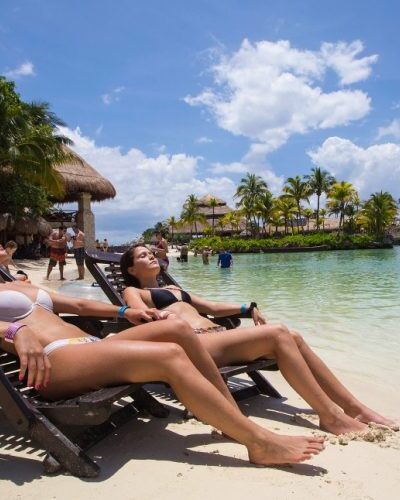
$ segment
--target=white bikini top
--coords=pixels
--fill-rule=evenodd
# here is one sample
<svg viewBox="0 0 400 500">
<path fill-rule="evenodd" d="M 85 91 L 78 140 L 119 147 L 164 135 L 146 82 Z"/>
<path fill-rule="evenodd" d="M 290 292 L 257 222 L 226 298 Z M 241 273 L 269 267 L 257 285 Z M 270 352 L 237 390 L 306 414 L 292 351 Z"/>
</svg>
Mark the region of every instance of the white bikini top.
<svg viewBox="0 0 400 500">
<path fill-rule="evenodd" d="M 53 303 L 51 298 L 47 292 L 39 288 L 35 303 L 21 291 L 9 290 L 0 291 L 0 321 L 10 322 L 14 322 L 29 316 L 34 310 L 37 305 L 48 311 L 53 312 Z"/>
</svg>

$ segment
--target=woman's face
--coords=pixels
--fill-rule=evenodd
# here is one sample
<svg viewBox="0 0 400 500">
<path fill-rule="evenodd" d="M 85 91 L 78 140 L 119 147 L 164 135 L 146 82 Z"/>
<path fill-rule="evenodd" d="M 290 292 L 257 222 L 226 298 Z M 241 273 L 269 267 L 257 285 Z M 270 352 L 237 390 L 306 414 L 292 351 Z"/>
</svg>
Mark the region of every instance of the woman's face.
<svg viewBox="0 0 400 500">
<path fill-rule="evenodd" d="M 157 259 L 151 251 L 146 247 L 136 247 L 134 251 L 133 265 L 129 268 L 128 267 L 128 272 L 139 280 L 144 277 L 149 276 L 157 275 L 160 271 L 160 267 Z"/>
</svg>

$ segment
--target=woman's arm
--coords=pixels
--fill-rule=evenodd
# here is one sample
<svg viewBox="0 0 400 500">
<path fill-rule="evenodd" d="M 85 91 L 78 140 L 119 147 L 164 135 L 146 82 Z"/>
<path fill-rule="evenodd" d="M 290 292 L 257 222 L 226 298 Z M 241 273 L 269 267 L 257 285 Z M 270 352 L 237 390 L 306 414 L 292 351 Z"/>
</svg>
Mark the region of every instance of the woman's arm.
<svg viewBox="0 0 400 500">
<path fill-rule="evenodd" d="M 60 294 L 52 293 L 50 295 L 52 299 L 55 313 L 68 313 L 83 316 L 93 316 L 103 318 L 107 318 L 118 317 L 119 313 L 120 307 L 102 302 L 79 298 L 75 298 Z M 148 308 L 143 309 L 130 306 L 131 308 L 125 310 L 123 316 L 129 321 L 134 324 L 140 324 L 144 322 L 152 321 L 154 319 L 158 319 L 158 313 Z"/>
<path fill-rule="evenodd" d="M 251 315 L 255 325 L 265 324 L 267 322 L 260 312 L 257 307 L 253 307 L 249 304 L 225 303 L 226 302 L 209 301 L 198 296 L 191 294 L 192 304 L 200 314 L 208 314 L 216 317 L 220 317 L 237 315 L 245 313 L 244 308 L 246 312 L 250 309 Z"/>
</svg>

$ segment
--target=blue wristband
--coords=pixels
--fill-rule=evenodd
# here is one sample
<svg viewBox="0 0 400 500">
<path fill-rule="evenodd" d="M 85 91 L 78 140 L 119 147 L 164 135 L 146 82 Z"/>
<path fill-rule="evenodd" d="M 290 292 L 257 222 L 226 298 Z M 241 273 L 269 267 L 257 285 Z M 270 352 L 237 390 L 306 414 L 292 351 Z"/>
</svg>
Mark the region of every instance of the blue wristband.
<svg viewBox="0 0 400 500">
<path fill-rule="evenodd" d="M 241 313 L 242 314 L 246 314 L 247 310 L 247 308 L 246 304 L 242 304 L 240 309 Z"/>
<path fill-rule="evenodd" d="M 118 310 L 118 317 L 123 318 L 125 314 L 125 311 L 131 306 L 125 305 L 123 306 L 121 306 Z"/>
</svg>

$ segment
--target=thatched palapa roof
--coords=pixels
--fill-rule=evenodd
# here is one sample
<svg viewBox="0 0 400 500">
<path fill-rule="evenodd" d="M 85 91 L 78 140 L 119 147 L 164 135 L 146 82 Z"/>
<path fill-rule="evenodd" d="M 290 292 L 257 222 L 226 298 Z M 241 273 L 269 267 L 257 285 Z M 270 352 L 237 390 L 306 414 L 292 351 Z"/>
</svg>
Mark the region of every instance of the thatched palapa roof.
<svg viewBox="0 0 400 500">
<path fill-rule="evenodd" d="M 55 170 L 60 173 L 65 191 L 63 197 L 55 200 L 61 202 L 69 202 L 78 201 L 80 192 L 90 193 L 93 201 L 101 201 L 115 197 L 116 193 L 115 189 L 111 182 L 105 178 L 90 165 L 81 157 L 76 153 L 68 150 L 81 160 L 56 166 Z"/>
<path fill-rule="evenodd" d="M 197 201 L 197 206 L 203 207 L 207 207 L 210 206 L 210 203 L 212 199 L 215 199 L 217 203 L 217 206 L 226 206 L 226 202 L 223 200 L 217 197 L 210 194 L 208 194 L 204 196 Z"/>
</svg>

